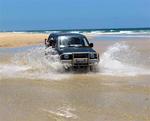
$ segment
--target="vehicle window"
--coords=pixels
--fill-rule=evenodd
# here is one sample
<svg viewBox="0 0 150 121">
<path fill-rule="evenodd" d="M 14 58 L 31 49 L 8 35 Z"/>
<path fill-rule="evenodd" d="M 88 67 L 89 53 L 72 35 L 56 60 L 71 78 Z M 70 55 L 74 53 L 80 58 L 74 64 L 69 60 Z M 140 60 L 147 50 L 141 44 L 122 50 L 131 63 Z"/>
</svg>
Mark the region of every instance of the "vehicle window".
<svg viewBox="0 0 150 121">
<path fill-rule="evenodd" d="M 84 43 L 85 45 L 83 46 L 89 46 L 89 43 L 87 39 L 85 38 L 83 38 Z"/>
<path fill-rule="evenodd" d="M 89 46 L 88 42 L 87 42 L 86 38 L 80 37 L 72 37 L 60 36 L 58 39 L 60 47 L 65 47 L 78 46 Z"/>
</svg>

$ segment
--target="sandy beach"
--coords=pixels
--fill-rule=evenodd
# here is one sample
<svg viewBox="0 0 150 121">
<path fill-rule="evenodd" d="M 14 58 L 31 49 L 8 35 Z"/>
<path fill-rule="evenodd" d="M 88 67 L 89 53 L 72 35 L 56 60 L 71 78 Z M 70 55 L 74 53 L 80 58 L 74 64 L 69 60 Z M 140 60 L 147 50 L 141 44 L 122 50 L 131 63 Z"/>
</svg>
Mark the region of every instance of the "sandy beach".
<svg viewBox="0 0 150 121">
<path fill-rule="evenodd" d="M 47 38 L 48 38 L 48 34 L 44 34 L 34 33 L 35 34 L 31 33 L 13 33 L 5 32 L 7 33 L 1 32 L 0 33 L 0 47 L 19 47 L 23 46 L 36 45 L 41 43 L 42 44 L 44 43 L 44 39 Z"/>
<path fill-rule="evenodd" d="M 45 48 L 43 45 L 44 39 L 48 37 L 48 34 L 36 33 L 0 33 L 0 121 L 150 121 L 150 48 L 150 39 L 141 38 L 137 39 L 130 38 L 127 40 L 121 41 L 117 40 L 113 41 L 109 40 L 103 40 L 100 35 L 98 37 L 94 35 L 88 35 L 89 40 L 94 43 L 94 47 L 100 54 L 100 64 L 98 65 L 99 71 L 96 73 L 70 73 L 60 72 L 61 68 L 60 64 L 51 56 L 53 61 L 49 60 L 47 61 L 44 54 Z"/>
<path fill-rule="evenodd" d="M 9 48 L 20 47 L 27 46 L 40 45 L 44 45 L 44 39 L 47 39 L 49 35 L 50 34 L 38 33 L 26 33 L 20 32 L 16 33 L 10 32 L 0 32 L 0 48 Z M 109 46 L 117 42 L 118 41 L 105 41 L 101 39 L 100 41 L 96 41 L 93 39 L 95 35 L 96 34 L 85 34 L 89 40 L 95 44 L 95 49 L 97 49 L 98 51 L 102 51 L 103 48 L 104 49 L 105 47 L 105 49 Z M 146 49 L 149 49 L 150 39 L 145 39 L 141 38 L 143 39 L 137 39 L 133 41 L 133 40 L 128 41 L 128 43 L 132 45 L 133 46 L 137 46 L 142 49 L 142 46 L 141 45 L 145 46 Z M 102 50 L 98 50 L 100 49 L 101 49 Z"/>
</svg>

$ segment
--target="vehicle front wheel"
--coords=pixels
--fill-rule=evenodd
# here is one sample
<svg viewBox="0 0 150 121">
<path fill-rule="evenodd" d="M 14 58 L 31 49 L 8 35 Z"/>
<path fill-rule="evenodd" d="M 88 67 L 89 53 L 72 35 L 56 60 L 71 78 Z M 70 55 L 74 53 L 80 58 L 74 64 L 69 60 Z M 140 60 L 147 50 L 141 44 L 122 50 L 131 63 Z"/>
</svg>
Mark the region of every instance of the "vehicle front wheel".
<svg viewBox="0 0 150 121">
<path fill-rule="evenodd" d="M 93 65 L 89 67 L 91 72 L 97 72 L 98 70 L 97 66 L 95 65 Z"/>
</svg>

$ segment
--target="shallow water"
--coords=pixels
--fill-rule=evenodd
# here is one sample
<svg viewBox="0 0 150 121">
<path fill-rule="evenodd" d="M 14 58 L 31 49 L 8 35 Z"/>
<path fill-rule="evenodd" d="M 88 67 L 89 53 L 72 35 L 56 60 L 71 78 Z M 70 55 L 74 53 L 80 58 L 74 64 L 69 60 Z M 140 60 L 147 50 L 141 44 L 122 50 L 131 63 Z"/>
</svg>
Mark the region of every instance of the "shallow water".
<svg viewBox="0 0 150 121">
<path fill-rule="evenodd" d="M 34 79 L 32 78 L 39 79 L 55 79 L 55 77 L 59 80 L 56 76 L 52 77 L 53 75 L 57 75 L 61 76 L 68 77 L 74 72 L 72 72 L 68 74 L 65 73 L 61 64 L 59 60 L 59 55 L 51 48 L 45 49 L 45 47 L 43 46 L 29 46 L 31 47 L 17 48 L 10 48 L 12 49 L 1 48 L 1 52 L 0 53 L 1 57 L 0 66 L 0 70 L 1 78 L 8 78 L 10 75 L 10 78 L 25 78 Z M 150 75 L 150 48 L 145 48 L 145 45 L 140 45 L 144 47 L 141 52 L 137 47 L 132 45 L 133 44 L 126 42 L 128 41 L 119 42 L 115 41 L 112 45 L 107 46 L 102 50 L 98 50 L 100 48 L 95 48 L 101 53 L 100 56 L 100 62 L 98 66 L 98 70 L 97 74 L 100 76 L 102 75 L 111 76 L 125 76 L 125 77 L 145 75 Z M 95 45 L 100 45 L 101 41 L 97 41 Z M 45 52 L 50 54 L 46 55 L 45 57 Z M 145 51 L 143 51 L 144 48 Z M 90 73 L 93 74 L 95 73 Z"/>
<path fill-rule="evenodd" d="M 26 120 L 35 121 L 75 121 L 73 120 L 82 121 L 150 121 L 150 54 L 149 41 L 142 41 L 139 46 L 138 41 L 124 41 L 115 41 L 111 42 L 93 41 L 97 50 L 99 51 L 101 60 L 98 68 L 98 72 L 80 73 L 65 73 L 60 62 L 59 61 L 57 53 L 51 49 L 46 50 L 50 53 L 49 56 L 45 57 L 45 49 L 43 46 L 32 46 L 23 48 L 19 48 L 5 49 L 7 48 L 0 49 L 0 120 L 7 121 L 28 121 Z"/>
</svg>

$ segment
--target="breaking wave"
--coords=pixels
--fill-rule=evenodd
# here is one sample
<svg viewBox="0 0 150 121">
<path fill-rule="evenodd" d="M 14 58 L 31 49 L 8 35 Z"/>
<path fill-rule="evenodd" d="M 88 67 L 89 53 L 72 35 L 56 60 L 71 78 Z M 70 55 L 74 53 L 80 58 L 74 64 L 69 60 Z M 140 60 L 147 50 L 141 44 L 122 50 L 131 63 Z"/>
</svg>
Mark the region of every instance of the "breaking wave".
<svg viewBox="0 0 150 121">
<path fill-rule="evenodd" d="M 129 76 L 144 75 L 148 75 L 150 74 L 150 70 L 147 68 L 146 67 L 142 57 L 140 53 L 135 50 L 135 48 L 129 46 L 125 43 L 123 42 L 121 43 L 116 43 L 108 48 L 101 56 L 101 60 L 99 66 L 99 67 L 101 74 L 107 75 L 118 76 Z M 148 58 L 147 59 L 148 61 Z"/>
</svg>

